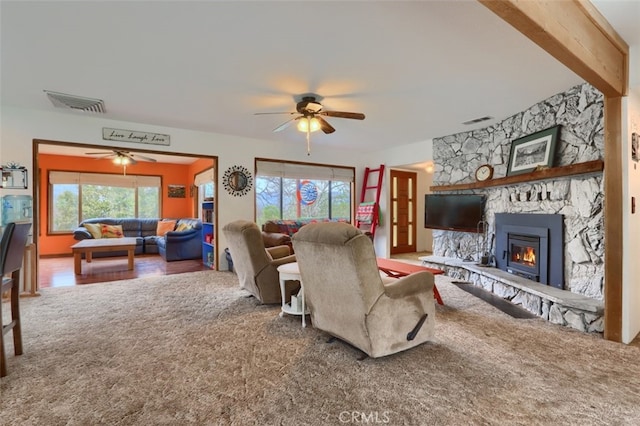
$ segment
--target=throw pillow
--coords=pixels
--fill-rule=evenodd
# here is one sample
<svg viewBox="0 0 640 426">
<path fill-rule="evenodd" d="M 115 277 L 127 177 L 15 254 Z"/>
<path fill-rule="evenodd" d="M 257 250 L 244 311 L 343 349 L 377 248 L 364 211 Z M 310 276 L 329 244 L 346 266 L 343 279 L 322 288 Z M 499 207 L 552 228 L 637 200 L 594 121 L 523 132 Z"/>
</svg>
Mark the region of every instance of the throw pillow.
<svg viewBox="0 0 640 426">
<path fill-rule="evenodd" d="M 164 236 L 167 232 L 175 230 L 174 229 L 176 224 L 176 220 L 164 220 L 158 222 L 157 227 L 156 235 L 159 236 Z"/>
<path fill-rule="evenodd" d="M 124 237 L 122 227 L 121 225 L 108 225 L 102 224 L 101 227 L 102 238 L 122 238 Z"/>
<path fill-rule="evenodd" d="M 180 222 L 182 223 L 179 223 L 176 229 L 176 231 L 180 232 L 189 230 L 193 228 L 192 225 L 189 224 L 184 222 Z"/>
<path fill-rule="evenodd" d="M 101 225 L 102 224 L 96 223 L 95 224 L 89 223 L 82 224 L 92 236 L 94 239 L 98 239 L 102 238 L 102 234 Z"/>
</svg>

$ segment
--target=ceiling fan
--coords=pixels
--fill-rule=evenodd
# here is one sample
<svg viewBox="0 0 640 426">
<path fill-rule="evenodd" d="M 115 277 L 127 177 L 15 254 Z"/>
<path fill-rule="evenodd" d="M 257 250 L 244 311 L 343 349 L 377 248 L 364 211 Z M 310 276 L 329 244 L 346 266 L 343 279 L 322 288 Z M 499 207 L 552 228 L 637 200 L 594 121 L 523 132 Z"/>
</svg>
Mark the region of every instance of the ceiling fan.
<svg viewBox="0 0 640 426">
<path fill-rule="evenodd" d="M 114 163 L 120 165 L 136 165 L 138 160 L 153 162 L 157 162 L 155 159 L 138 154 L 135 154 L 128 151 L 118 150 L 110 150 L 112 151 L 94 152 L 88 152 L 84 154 L 89 155 L 100 155 L 95 159 L 112 158 Z"/>
<path fill-rule="evenodd" d="M 338 111 L 324 110 L 323 105 L 316 99 L 320 97 L 313 94 L 302 95 L 301 101 L 297 102 L 295 112 L 269 112 L 255 113 L 255 115 L 282 114 L 297 115 L 277 127 L 272 131 L 278 132 L 287 128 L 293 123 L 297 121 L 297 126 L 298 130 L 307 134 L 307 146 L 308 156 L 310 151 L 309 142 L 309 133 L 321 130 L 326 134 L 335 133 L 335 128 L 327 121 L 322 117 L 331 117 L 361 120 L 365 120 L 365 115 L 362 113 Z"/>
</svg>

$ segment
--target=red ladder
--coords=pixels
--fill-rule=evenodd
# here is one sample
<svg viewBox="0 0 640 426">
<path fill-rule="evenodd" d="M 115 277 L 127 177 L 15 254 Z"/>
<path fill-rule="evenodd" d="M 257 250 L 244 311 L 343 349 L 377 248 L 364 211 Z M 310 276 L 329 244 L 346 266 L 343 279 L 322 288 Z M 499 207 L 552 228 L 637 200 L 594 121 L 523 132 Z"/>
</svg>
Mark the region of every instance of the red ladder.
<svg viewBox="0 0 640 426">
<path fill-rule="evenodd" d="M 379 223 L 379 205 L 380 195 L 384 173 L 384 166 L 382 163 L 379 168 L 373 169 L 366 167 L 364 173 L 362 189 L 360 200 L 360 204 L 358 207 L 356 217 L 356 227 L 369 234 L 372 239 L 374 238 L 376 228 Z M 369 178 L 371 173 L 378 173 L 377 185 L 369 185 Z M 376 190 L 373 196 L 373 200 L 365 203 L 367 191 L 371 191 L 372 190 Z"/>
</svg>

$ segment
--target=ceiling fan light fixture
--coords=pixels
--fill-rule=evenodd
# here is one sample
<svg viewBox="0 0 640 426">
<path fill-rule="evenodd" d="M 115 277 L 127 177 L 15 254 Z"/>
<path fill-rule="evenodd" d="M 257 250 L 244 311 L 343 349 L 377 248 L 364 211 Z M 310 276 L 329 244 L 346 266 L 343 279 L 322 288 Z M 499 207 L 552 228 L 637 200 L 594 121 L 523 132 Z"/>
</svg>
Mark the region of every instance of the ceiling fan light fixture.
<svg viewBox="0 0 640 426">
<path fill-rule="evenodd" d="M 117 165 L 126 165 L 130 164 L 130 159 L 126 156 L 121 155 L 117 155 L 113 160 L 113 163 Z"/>
<path fill-rule="evenodd" d="M 319 120 L 315 117 L 303 117 L 298 121 L 297 128 L 300 132 L 315 132 L 321 129 L 321 125 Z"/>
</svg>

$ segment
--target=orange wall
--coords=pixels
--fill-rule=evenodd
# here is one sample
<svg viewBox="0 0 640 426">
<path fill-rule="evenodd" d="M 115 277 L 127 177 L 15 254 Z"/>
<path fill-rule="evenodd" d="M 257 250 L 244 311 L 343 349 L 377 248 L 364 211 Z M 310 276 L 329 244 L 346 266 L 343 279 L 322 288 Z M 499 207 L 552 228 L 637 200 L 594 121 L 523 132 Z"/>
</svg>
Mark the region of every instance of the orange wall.
<svg viewBox="0 0 640 426">
<path fill-rule="evenodd" d="M 43 154 L 38 155 L 40 183 L 40 221 L 39 250 L 40 255 L 70 254 L 70 246 L 76 242 L 72 234 L 56 235 L 48 235 L 48 174 L 49 170 L 62 171 L 90 172 L 122 174 L 123 170 L 122 166 L 117 166 L 109 159 L 90 159 L 79 157 Z M 162 188 L 162 196 L 161 217 L 171 218 L 194 217 L 194 201 L 191 197 L 189 189 L 193 179 L 192 165 L 157 163 L 140 161 L 135 165 L 127 166 L 126 170 L 127 174 L 161 176 Z M 168 198 L 168 189 L 169 184 L 174 185 L 184 185 L 186 189 L 186 198 Z M 212 160 L 208 160 L 209 168 Z"/>
</svg>

